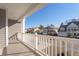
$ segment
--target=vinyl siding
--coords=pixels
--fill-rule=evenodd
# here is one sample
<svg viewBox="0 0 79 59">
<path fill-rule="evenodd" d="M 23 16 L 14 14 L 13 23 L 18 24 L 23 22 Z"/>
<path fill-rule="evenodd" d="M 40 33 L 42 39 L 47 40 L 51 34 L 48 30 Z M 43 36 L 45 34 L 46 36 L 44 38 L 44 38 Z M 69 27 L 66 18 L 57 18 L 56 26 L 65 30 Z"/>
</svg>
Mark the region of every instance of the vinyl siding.
<svg viewBox="0 0 79 59">
<path fill-rule="evenodd" d="M 5 39 L 6 35 L 5 37 L 6 33 L 5 31 L 6 27 L 5 29 L 6 24 L 5 26 L 6 22 L 6 11 L 2 9 L 0 9 L 0 49 L 4 47 L 5 47 Z"/>
<path fill-rule="evenodd" d="M 13 20 L 9 19 L 8 21 L 9 29 L 8 27 L 9 34 L 9 38 L 16 33 L 21 33 L 22 31 L 22 22 L 17 22 L 17 20 Z"/>
</svg>

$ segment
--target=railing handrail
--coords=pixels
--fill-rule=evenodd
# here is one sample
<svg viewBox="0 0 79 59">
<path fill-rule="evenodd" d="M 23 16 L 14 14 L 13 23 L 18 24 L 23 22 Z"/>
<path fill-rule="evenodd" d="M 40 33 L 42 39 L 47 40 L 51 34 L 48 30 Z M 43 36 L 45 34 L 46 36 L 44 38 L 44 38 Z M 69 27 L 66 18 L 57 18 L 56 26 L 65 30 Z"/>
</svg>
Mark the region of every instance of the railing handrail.
<svg viewBox="0 0 79 59">
<path fill-rule="evenodd" d="M 9 40 L 12 38 L 16 36 L 17 39 L 17 34 L 19 33 L 16 33 L 14 34 L 13 35 L 9 37 Z"/>
<path fill-rule="evenodd" d="M 74 38 L 63 37 L 55 36 L 45 35 L 37 34 L 37 36 L 38 36 L 47 37 L 55 39 L 58 38 L 64 38 L 60 40 L 64 40 L 69 41 L 71 40 L 75 40 L 74 41 L 78 40 L 79 41 L 78 39 Z M 22 33 L 24 34 L 35 35 L 36 36 L 35 34 L 26 33 Z M 61 39 L 56 39 L 59 40 Z"/>
<path fill-rule="evenodd" d="M 44 47 L 49 50 L 50 53 L 49 55 L 52 53 L 50 51 L 51 48 L 50 49 L 47 48 L 49 46 L 50 47 L 51 44 L 53 44 L 53 47 L 55 45 L 55 48 L 57 50 L 57 47 L 60 47 L 59 49 L 61 49 L 60 52 L 62 52 L 62 49 L 61 48 L 64 47 L 65 48 L 65 55 L 67 55 L 67 52 L 68 50 L 71 50 L 71 52 L 72 54 L 71 55 L 74 55 L 74 53 L 72 52 L 77 51 L 77 49 L 79 49 L 79 48 L 76 47 L 76 48 L 74 49 L 74 44 L 76 44 L 77 46 L 78 42 L 77 41 L 79 41 L 78 39 L 75 39 L 75 38 L 57 37 L 58 36 L 40 35 L 40 34 L 36 35 L 35 34 L 25 33 L 24 35 L 26 36 L 28 41 L 29 41 L 29 39 L 32 40 L 32 41 L 30 41 L 30 43 L 29 44 L 31 44 L 31 42 L 33 43 L 32 41 L 35 41 L 34 43 L 37 42 L 36 44 L 36 47 L 38 45 L 38 49 L 43 48 L 44 49 Z M 43 47 L 39 47 L 39 45 L 38 42 L 42 42 L 40 44 L 42 43 L 42 45 L 44 44 L 44 46 Z M 38 37 L 38 41 L 36 41 L 35 37 Z M 55 42 L 51 43 L 51 41 L 50 40 L 53 40 Z M 47 40 L 47 47 L 46 47 L 46 41 L 45 40 Z M 59 43 L 57 43 L 59 41 Z M 57 53 L 55 55 L 57 55 Z M 54 51 L 57 52 L 57 51 Z M 25 40 L 26 41 L 26 39 Z M 58 44 L 60 44 L 58 45 Z M 50 41 L 50 42 L 49 41 Z M 57 42 L 56 42 L 57 41 Z M 27 42 L 28 43 L 28 42 Z M 76 43 L 77 42 L 77 43 Z M 64 44 L 63 43 L 64 43 Z M 33 44 L 32 44 L 33 45 Z M 76 50 L 75 50 L 76 49 Z M 41 51 L 42 51 L 42 50 Z M 79 51 L 79 50 L 78 50 Z M 44 52 L 44 51 L 43 51 Z M 47 52 L 46 52 L 47 53 Z"/>
<path fill-rule="evenodd" d="M 26 43 L 21 40 L 19 40 L 20 42 L 26 46 L 26 45 L 35 52 L 40 55 L 42 55 L 47 56 L 47 55 L 38 50 L 34 48 L 30 45 Z"/>
</svg>

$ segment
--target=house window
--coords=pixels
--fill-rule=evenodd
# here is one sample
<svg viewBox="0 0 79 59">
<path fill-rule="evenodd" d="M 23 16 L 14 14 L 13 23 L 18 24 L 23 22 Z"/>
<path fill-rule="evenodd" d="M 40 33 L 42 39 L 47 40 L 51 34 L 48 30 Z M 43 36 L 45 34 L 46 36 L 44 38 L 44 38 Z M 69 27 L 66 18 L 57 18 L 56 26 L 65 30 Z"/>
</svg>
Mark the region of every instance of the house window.
<svg viewBox="0 0 79 59">
<path fill-rule="evenodd" d="M 76 29 L 73 30 L 76 31 Z"/>
<path fill-rule="evenodd" d="M 76 35 L 76 33 L 73 34 Z"/>
<path fill-rule="evenodd" d="M 72 29 L 71 29 L 72 31 L 74 30 Z"/>
<path fill-rule="evenodd" d="M 70 29 L 67 30 L 70 31 Z"/>
</svg>

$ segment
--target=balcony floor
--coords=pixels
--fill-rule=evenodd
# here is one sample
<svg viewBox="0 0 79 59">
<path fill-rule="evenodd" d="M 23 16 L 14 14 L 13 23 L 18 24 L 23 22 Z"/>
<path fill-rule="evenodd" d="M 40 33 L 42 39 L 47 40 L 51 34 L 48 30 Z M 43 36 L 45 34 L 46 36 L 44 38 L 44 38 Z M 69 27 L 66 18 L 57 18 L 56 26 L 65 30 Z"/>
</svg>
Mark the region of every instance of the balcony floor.
<svg viewBox="0 0 79 59">
<path fill-rule="evenodd" d="M 11 40 L 10 39 L 9 44 L 7 48 L 7 55 L 10 56 L 38 56 L 38 54 L 34 52 L 29 48 L 25 46 L 17 40 Z"/>
</svg>

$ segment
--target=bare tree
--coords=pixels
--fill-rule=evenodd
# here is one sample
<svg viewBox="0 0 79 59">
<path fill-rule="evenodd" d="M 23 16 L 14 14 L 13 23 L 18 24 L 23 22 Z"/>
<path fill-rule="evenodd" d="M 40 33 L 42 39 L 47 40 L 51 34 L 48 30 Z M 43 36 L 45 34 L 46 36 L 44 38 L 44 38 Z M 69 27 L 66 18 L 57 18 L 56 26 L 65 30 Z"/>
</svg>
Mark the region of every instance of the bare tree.
<svg viewBox="0 0 79 59">
<path fill-rule="evenodd" d="M 45 26 L 41 25 L 40 24 L 39 29 L 44 29 L 44 27 Z"/>
<path fill-rule="evenodd" d="M 62 21 L 61 25 L 64 25 Z"/>
<path fill-rule="evenodd" d="M 71 20 L 72 22 L 77 21 L 76 19 L 73 19 Z"/>
</svg>

